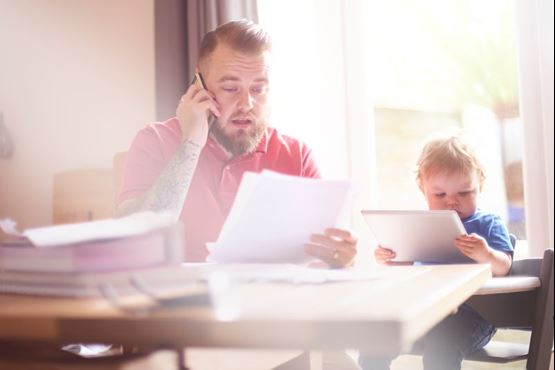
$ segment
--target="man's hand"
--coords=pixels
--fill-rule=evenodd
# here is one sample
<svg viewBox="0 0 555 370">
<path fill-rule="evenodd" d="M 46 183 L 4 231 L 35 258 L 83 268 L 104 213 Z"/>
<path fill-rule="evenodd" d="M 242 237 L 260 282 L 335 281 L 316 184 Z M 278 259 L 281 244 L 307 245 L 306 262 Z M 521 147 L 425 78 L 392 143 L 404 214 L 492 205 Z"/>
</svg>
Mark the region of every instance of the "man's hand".
<svg viewBox="0 0 555 370">
<path fill-rule="evenodd" d="M 474 234 L 460 236 L 455 239 L 454 243 L 461 253 L 477 262 L 482 263 L 490 263 L 492 258 L 490 249 L 486 240 L 482 237 L 478 235 L 473 233 Z"/>
<path fill-rule="evenodd" d="M 378 245 L 378 246 L 374 251 L 374 257 L 377 263 L 384 265 L 390 263 L 392 259 L 396 258 L 396 253 L 392 250 L 385 248 L 380 245 Z"/>
<path fill-rule="evenodd" d="M 357 238 L 350 231 L 334 228 L 329 228 L 325 230 L 324 234 L 313 234 L 310 238 L 310 243 L 305 244 L 305 251 L 309 254 L 327 263 L 329 266 L 337 268 L 342 267 L 346 267 L 352 265 L 355 256 L 357 252 Z"/>
<path fill-rule="evenodd" d="M 191 141 L 202 147 L 206 144 L 209 128 L 209 117 L 211 113 L 217 117 L 220 117 L 219 105 L 216 100 L 214 95 L 209 91 L 202 88 L 198 83 L 191 85 L 185 94 L 181 98 L 176 111 L 176 115 L 180 123 L 182 132 L 182 138 L 183 142 L 187 141 Z"/>
</svg>

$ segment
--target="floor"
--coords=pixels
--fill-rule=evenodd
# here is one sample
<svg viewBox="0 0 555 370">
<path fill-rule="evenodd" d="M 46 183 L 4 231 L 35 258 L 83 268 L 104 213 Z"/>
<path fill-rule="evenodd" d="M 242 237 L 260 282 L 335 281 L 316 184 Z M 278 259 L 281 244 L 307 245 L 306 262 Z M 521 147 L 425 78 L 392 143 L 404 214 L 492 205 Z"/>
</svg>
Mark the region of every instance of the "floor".
<svg viewBox="0 0 555 370">
<path fill-rule="evenodd" d="M 280 351 L 230 350 L 192 349 L 186 353 L 186 358 L 191 370 L 270 370 L 293 357 L 298 355 L 303 351 Z M 75 364 L 55 363 L 46 367 L 44 362 L 30 366 L 30 364 L 6 363 L 0 360 L 0 370 L 73 370 L 77 369 L 88 370 L 145 370 L 162 369 L 166 370 L 177 369 L 176 365 L 177 361 L 176 353 L 172 351 L 160 351 L 155 354 L 146 358 L 142 358 L 119 366 L 115 364 L 111 366 L 106 364 L 79 366 L 75 367 Z M 525 370 L 525 361 L 502 365 L 471 362 L 466 361 L 463 365 L 462 370 Z M 421 357 L 415 356 L 401 356 L 393 362 L 391 370 L 422 370 Z M 515 331 L 499 330 L 494 339 L 500 341 L 524 343 L 529 342 L 529 332 Z M 351 370 L 357 368 L 354 362 L 348 363 L 344 361 L 334 361 L 333 364 L 342 364 L 335 366 L 324 366 L 324 370 Z M 357 355 L 353 352 L 348 352 L 352 357 Z M 553 356 L 550 369 L 553 370 Z"/>
</svg>

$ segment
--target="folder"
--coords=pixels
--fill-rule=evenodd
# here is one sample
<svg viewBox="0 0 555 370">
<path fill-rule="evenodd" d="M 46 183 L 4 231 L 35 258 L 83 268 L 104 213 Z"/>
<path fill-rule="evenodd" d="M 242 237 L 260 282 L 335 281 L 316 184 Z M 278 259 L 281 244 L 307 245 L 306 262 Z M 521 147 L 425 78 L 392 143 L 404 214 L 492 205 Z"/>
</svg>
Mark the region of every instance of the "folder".
<svg viewBox="0 0 555 370">
<path fill-rule="evenodd" d="M 26 294 L 85 297 L 105 294 L 101 288 L 117 289 L 124 295 L 137 290 L 132 283 L 139 281 L 139 276 L 147 275 L 151 278 L 171 277 L 182 262 L 183 254 L 183 228 L 181 223 L 176 223 L 164 215 L 158 215 L 149 213 L 130 216 L 126 218 L 97 221 L 86 223 L 47 227 L 19 233 L 11 226 L 6 227 L 6 222 L 1 225 L 4 231 L 10 233 L 10 239 L 0 243 L 0 292 Z"/>
<path fill-rule="evenodd" d="M 30 244 L 20 245 L 8 244 L 0 245 L 0 270 L 13 271 L 48 272 L 72 272 L 115 271 L 132 269 L 167 263 L 177 264 L 181 262 L 181 251 L 183 246 L 179 235 L 179 231 L 174 228 L 166 228 L 142 235 L 104 240 L 96 240 L 45 248 L 36 247 Z"/>
<path fill-rule="evenodd" d="M 193 278 L 177 265 L 163 265 L 133 270 L 123 271 L 79 272 L 64 273 L 16 271 L 0 271 L 0 293 L 49 296 L 63 296 L 79 298 L 94 297 L 103 297 L 113 299 L 113 297 L 139 296 L 156 296 L 160 297 L 181 295 L 187 293 L 196 293 L 207 290 L 205 286 Z"/>
</svg>

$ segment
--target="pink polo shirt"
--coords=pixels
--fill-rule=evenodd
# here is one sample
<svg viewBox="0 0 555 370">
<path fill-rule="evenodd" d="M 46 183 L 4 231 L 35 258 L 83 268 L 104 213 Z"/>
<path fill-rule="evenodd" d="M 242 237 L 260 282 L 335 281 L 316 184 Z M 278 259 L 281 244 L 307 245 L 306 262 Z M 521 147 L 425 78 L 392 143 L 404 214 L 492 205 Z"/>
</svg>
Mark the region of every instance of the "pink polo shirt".
<svg viewBox="0 0 555 370">
<path fill-rule="evenodd" d="M 248 171 L 257 172 L 267 169 L 286 174 L 314 178 L 319 178 L 320 174 L 310 149 L 304 144 L 290 137 L 279 134 L 274 128 L 268 128 L 254 152 L 230 160 L 218 143 L 210 137 L 202 151 L 180 217 L 185 226 L 185 255 L 187 261 L 205 261 L 208 254 L 205 243 L 216 241 L 223 223 L 229 212 L 238 189 L 243 173 Z M 171 159 L 181 143 L 181 129 L 177 119 L 173 118 L 165 122 L 151 124 L 138 132 L 127 155 L 121 191 L 118 198 L 118 202 L 138 197 L 149 189 L 167 163 Z"/>
</svg>

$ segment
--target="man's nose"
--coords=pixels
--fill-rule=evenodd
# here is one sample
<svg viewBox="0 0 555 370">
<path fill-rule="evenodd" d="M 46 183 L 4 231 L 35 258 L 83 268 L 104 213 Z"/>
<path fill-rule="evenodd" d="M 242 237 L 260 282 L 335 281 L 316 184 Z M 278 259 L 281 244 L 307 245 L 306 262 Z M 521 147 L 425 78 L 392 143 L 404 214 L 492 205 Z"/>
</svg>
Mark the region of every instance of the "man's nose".
<svg viewBox="0 0 555 370">
<path fill-rule="evenodd" d="M 247 111 L 253 108 L 253 99 L 249 91 L 245 91 L 247 92 L 242 93 L 239 101 L 238 106 L 241 110 L 246 111 Z"/>
</svg>

